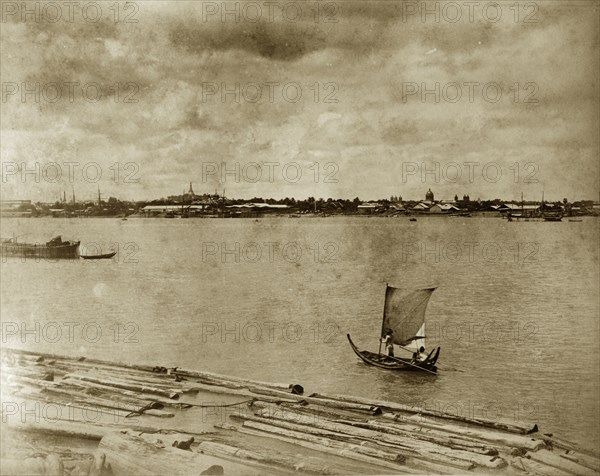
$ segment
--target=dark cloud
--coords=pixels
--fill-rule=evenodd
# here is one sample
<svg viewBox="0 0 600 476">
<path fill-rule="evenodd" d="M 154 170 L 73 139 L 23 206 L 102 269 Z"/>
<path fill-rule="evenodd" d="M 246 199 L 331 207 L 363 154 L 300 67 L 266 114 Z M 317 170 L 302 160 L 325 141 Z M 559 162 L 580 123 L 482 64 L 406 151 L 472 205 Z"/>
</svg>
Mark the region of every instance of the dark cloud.
<svg viewBox="0 0 600 476">
<path fill-rule="evenodd" d="M 91 22 L 83 21 L 79 15 L 74 21 L 66 21 L 60 20 L 56 22 L 38 21 L 21 21 L 19 15 L 5 17 L 8 24 L 24 24 L 29 31 L 31 36 L 35 37 L 41 33 L 47 34 L 52 37 L 59 35 L 67 35 L 74 38 L 89 39 L 103 39 L 116 38 L 122 33 L 122 27 L 108 16 L 100 17 L 97 21 Z M 41 4 L 41 2 L 32 2 L 33 3 Z M 65 17 L 67 9 L 65 6 Z"/>
<path fill-rule="evenodd" d="M 226 50 L 237 49 L 252 53 L 269 59 L 283 61 L 292 61 L 301 57 L 306 54 L 326 47 L 327 43 L 324 33 L 316 26 L 277 24 L 262 21 L 255 24 L 251 24 L 241 27 L 220 23 L 217 28 L 207 28 L 206 25 L 190 26 L 180 23 L 172 27 L 169 33 L 170 42 L 176 47 L 191 53 L 200 54 L 215 50 Z"/>
</svg>

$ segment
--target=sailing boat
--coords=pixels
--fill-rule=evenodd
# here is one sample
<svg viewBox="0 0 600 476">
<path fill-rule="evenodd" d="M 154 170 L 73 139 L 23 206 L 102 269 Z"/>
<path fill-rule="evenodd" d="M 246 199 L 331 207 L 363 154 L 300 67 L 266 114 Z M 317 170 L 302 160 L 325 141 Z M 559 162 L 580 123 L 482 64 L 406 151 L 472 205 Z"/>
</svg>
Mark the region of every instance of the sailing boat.
<svg viewBox="0 0 600 476">
<path fill-rule="evenodd" d="M 393 331 L 392 338 L 393 344 L 411 354 L 411 357 L 402 358 L 389 356 L 381 353 L 381 344 L 379 353 L 359 350 L 352 341 L 349 334 L 347 336 L 352 349 L 361 360 L 370 365 L 391 370 L 406 370 L 425 371 L 433 374 L 438 370 L 435 365 L 439 356 L 440 348 L 433 349 L 424 359 L 417 359 L 413 357 L 425 343 L 425 314 L 428 302 L 435 288 L 422 289 L 407 291 L 386 285 L 385 303 L 381 333 L 381 338 L 385 337 L 389 330 Z"/>
</svg>

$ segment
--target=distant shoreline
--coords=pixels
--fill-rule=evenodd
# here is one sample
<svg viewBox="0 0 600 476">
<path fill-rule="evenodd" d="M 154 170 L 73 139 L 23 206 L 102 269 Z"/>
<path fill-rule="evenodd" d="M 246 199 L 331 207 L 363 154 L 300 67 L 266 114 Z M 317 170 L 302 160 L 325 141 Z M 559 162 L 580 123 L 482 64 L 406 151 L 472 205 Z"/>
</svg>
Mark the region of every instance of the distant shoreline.
<svg viewBox="0 0 600 476">
<path fill-rule="evenodd" d="M 42 219 L 46 218 L 59 219 L 109 219 L 126 221 L 132 219 L 136 220 L 157 219 L 185 220 L 228 219 L 294 219 L 339 218 L 343 217 L 362 218 L 399 219 L 401 220 L 439 218 L 487 218 L 506 219 L 506 215 L 490 212 L 471 212 L 468 216 L 453 214 L 433 213 L 429 214 L 425 213 L 421 214 L 401 215 L 379 214 L 361 214 L 357 213 L 351 214 L 274 214 L 226 216 L 196 216 L 182 217 L 178 215 L 171 217 L 156 215 L 158 216 L 147 216 L 135 214 L 124 217 L 120 216 L 90 215 L 61 216 L 43 215 L 36 216 L 26 215 L 22 216 L 10 215 L 0 215 L 0 219 Z M 563 219 L 581 219 L 587 217 L 597 217 L 598 215 L 579 215 L 571 217 L 564 216 Z"/>
</svg>

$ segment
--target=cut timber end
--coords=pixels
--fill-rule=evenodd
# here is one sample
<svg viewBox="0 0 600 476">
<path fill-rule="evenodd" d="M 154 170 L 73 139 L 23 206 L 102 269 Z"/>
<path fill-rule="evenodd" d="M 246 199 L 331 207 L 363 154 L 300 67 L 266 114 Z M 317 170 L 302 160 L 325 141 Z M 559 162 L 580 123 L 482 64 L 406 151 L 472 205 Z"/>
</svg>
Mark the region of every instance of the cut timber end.
<svg viewBox="0 0 600 476">
<path fill-rule="evenodd" d="M 537 424 L 533 424 L 535 425 L 525 434 L 530 434 L 537 433 L 539 431 L 538 426 Z"/>
<path fill-rule="evenodd" d="M 290 384 L 289 387 L 290 391 L 292 394 L 301 395 L 304 393 L 304 389 L 301 385 L 297 384 Z"/>
</svg>

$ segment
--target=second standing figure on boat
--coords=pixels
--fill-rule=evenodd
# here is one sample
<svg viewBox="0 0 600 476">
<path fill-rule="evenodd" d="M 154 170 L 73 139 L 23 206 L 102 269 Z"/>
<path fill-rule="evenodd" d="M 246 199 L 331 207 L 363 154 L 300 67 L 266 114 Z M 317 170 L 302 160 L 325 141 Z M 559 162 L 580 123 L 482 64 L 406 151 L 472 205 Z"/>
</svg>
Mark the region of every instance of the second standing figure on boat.
<svg viewBox="0 0 600 476">
<path fill-rule="evenodd" d="M 382 338 L 382 342 L 385 346 L 386 351 L 388 356 L 393 357 L 394 357 L 393 338 L 393 332 L 390 328 L 386 331 L 386 335 Z"/>
</svg>

